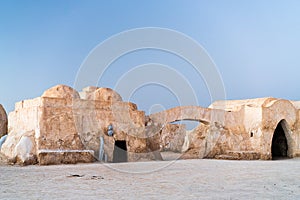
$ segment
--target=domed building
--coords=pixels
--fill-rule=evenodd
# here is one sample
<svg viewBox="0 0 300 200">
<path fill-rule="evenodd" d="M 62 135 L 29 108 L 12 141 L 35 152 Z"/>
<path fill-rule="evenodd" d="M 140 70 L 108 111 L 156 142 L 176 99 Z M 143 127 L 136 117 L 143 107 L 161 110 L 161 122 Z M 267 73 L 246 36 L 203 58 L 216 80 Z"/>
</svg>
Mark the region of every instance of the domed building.
<svg viewBox="0 0 300 200">
<path fill-rule="evenodd" d="M 0 107 L 1 120 L 0 129 L 9 134 L 2 140 L 6 139 L 1 148 L 1 153 L 5 154 L 12 162 L 24 164 L 37 164 L 41 165 L 100 161 L 105 162 L 126 162 L 150 160 L 162 160 L 161 151 L 172 151 L 182 153 L 182 159 L 197 159 L 206 158 L 229 159 L 261 159 L 265 160 L 284 157 L 288 158 L 300 156 L 300 102 L 274 98 L 266 98 L 226 101 L 218 101 L 206 108 L 198 106 L 181 106 L 146 116 L 144 111 L 138 110 L 136 105 L 130 102 L 124 102 L 118 93 L 109 88 L 88 87 L 79 92 L 66 85 L 57 85 L 45 91 L 42 96 L 34 99 L 26 100 L 16 103 L 15 110 L 8 115 L 8 130 L 5 121 L 7 122 L 5 111 Z M 193 130 L 187 130 L 183 124 L 173 124 L 183 120 L 196 121 L 200 123 Z"/>
<path fill-rule="evenodd" d="M 87 162 L 91 162 L 98 160 L 109 162 L 146 160 L 153 159 L 153 155 L 149 151 L 146 140 L 145 131 L 145 115 L 144 111 L 139 111 L 134 103 L 127 102 L 123 102 L 121 96 L 111 89 L 107 88 L 87 87 L 81 93 L 81 98 L 77 91 L 70 87 L 65 85 L 57 85 L 45 91 L 41 97 L 16 103 L 14 111 L 9 114 L 9 133 L 7 138 L 0 151 L 7 156 L 13 161 L 24 164 L 31 164 L 38 163 L 42 165 L 51 164 Z M 114 134 L 110 136 L 107 133 L 108 126 L 113 127 Z"/>
</svg>

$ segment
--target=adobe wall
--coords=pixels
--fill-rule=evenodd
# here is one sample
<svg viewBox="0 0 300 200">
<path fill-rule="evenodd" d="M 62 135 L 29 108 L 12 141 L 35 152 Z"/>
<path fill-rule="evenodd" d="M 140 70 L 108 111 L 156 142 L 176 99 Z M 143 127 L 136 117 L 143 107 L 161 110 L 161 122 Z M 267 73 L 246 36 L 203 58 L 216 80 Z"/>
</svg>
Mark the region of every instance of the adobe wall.
<svg viewBox="0 0 300 200">
<path fill-rule="evenodd" d="M 127 102 L 122 102 L 118 94 L 111 90 L 107 91 L 99 88 L 95 90 L 93 98 L 97 97 L 97 99 L 80 99 L 78 92 L 67 86 L 59 85 L 44 92 L 42 96 L 37 98 L 16 103 L 15 111 L 11 112 L 9 116 L 9 135 L 1 150 L 7 156 L 13 161 L 21 163 L 30 164 L 37 162 L 41 164 L 56 164 L 65 163 L 88 162 L 94 161 L 93 153 L 97 159 L 99 157 L 100 137 L 104 137 L 104 151 L 109 162 L 113 160 L 114 142 L 117 140 L 125 140 L 127 144 L 128 157 L 128 161 L 136 161 L 142 159 L 149 159 L 152 155 L 148 153 L 145 131 L 145 116 L 144 112 L 138 110 L 135 104 Z M 109 124 L 113 124 L 114 132 L 113 137 L 107 136 L 107 128 Z M 89 153 L 84 150 L 91 150 Z"/>
<path fill-rule="evenodd" d="M 34 164 L 37 162 L 36 147 L 36 136 L 35 132 L 39 129 L 39 121 L 41 114 L 41 99 L 39 98 L 30 100 L 22 101 L 15 104 L 15 111 L 9 113 L 8 118 L 8 135 L 1 149 L 1 153 L 5 154 L 9 158 L 11 162 L 17 162 L 27 164 Z"/>
<path fill-rule="evenodd" d="M 162 159 L 159 151 L 169 150 L 184 153 L 183 158 L 257 159 L 272 159 L 272 143 L 276 127 L 280 124 L 283 129 L 288 148 L 287 153 L 288 157 L 300 156 L 300 102 L 293 102 L 286 100 L 271 98 L 225 101 L 217 101 L 207 108 L 196 106 L 185 106 L 173 108 L 165 111 L 145 116 L 145 112 L 138 110 L 135 104 L 128 102 L 123 102 L 121 96 L 114 91 L 108 88 L 88 87 L 79 93 L 70 87 L 62 85 L 58 85 L 45 91 L 41 97 L 16 103 L 14 111 L 8 115 L 8 136 L 1 149 L 2 153 L 9 157 L 11 161 L 27 164 L 52 164 L 86 162 L 92 162 L 99 158 L 100 146 L 103 138 L 103 149 L 106 160 L 111 163 L 114 159 L 115 141 L 125 141 L 128 161 Z M 200 122 L 199 126 L 187 132 L 184 126 L 170 123 L 181 120 L 191 120 Z M 113 136 L 108 136 L 107 129 L 108 125 L 112 125 L 114 132 Z"/>
<path fill-rule="evenodd" d="M 7 134 L 7 127 L 8 121 L 6 112 L 2 105 L 0 103 L 0 138 L 6 134 Z"/>
<path fill-rule="evenodd" d="M 282 122 L 285 130 L 288 146 L 288 151 L 287 153 L 289 157 L 299 156 L 299 123 L 299 112 L 291 102 L 286 100 L 271 98 L 261 98 L 259 99 L 225 101 L 215 102 L 207 109 L 198 107 L 197 109 L 190 107 L 179 107 L 151 115 L 149 116 L 155 121 L 162 121 L 166 123 L 179 120 L 192 119 L 201 122 L 198 127 L 191 131 L 187 131 L 186 138 L 182 149 L 184 153 L 183 158 L 211 158 L 234 159 L 272 159 L 271 148 L 274 132 L 278 124 Z"/>
</svg>

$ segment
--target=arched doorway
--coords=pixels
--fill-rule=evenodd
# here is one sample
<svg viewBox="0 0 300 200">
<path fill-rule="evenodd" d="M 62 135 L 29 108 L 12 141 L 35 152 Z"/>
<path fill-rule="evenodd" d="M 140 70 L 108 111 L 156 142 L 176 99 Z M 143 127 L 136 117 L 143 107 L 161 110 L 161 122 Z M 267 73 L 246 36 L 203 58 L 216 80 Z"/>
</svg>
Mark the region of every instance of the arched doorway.
<svg viewBox="0 0 300 200">
<path fill-rule="evenodd" d="M 288 157 L 288 144 L 286 136 L 286 132 L 287 130 L 284 123 L 284 120 L 281 120 L 278 124 L 274 132 L 271 149 L 272 155 L 272 159 L 283 159 Z"/>
</svg>

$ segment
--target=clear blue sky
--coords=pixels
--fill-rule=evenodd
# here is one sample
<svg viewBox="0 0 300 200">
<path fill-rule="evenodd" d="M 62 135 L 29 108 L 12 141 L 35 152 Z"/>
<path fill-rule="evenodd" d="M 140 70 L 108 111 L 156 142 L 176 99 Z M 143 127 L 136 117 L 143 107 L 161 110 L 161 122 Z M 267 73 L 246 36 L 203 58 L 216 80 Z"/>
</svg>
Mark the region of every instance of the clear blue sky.
<svg viewBox="0 0 300 200">
<path fill-rule="evenodd" d="M 84 59 L 95 46 L 109 37 L 122 31 L 134 28 L 147 27 L 161 27 L 177 30 L 193 38 L 205 48 L 216 64 L 222 76 L 228 99 L 252 98 L 270 96 L 289 99 L 300 100 L 300 1 L 253 0 L 245 1 L 234 0 L 204 1 L 178 1 L 174 0 L 156 1 L 112 1 L 58 0 L 28 1 L 1 0 L 0 5 L 0 92 L 0 102 L 9 111 L 13 110 L 15 102 L 40 96 L 47 89 L 57 84 L 73 85 L 79 68 Z M 176 102 L 169 92 L 157 86 L 140 88 L 131 99 L 142 109 L 147 110 L 152 104 L 161 104 L 165 107 L 176 106 Z M 144 51 L 120 60 L 109 76 L 116 81 L 122 73 L 122 66 L 126 67 L 125 71 L 138 64 L 157 62 L 163 57 L 164 62 L 170 58 L 169 65 L 182 62 L 169 55 L 163 53 L 159 55 L 153 51 Z M 199 100 L 199 105 L 206 106 L 210 105 L 210 99 L 202 80 L 198 80 L 182 65 L 180 69 L 191 82 L 197 93 Z M 100 85 L 110 87 L 112 83 L 108 79 Z"/>
</svg>

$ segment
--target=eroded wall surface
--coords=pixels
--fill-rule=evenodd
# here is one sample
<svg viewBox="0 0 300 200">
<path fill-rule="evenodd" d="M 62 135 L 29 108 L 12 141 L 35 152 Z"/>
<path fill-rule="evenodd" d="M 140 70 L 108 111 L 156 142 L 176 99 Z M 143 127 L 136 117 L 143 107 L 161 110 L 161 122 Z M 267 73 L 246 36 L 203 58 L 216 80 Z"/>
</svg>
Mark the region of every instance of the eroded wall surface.
<svg viewBox="0 0 300 200">
<path fill-rule="evenodd" d="M 44 164 L 77 163 L 78 162 L 92 162 L 99 157 L 100 143 L 100 137 L 104 138 L 104 150 L 107 161 L 113 161 L 114 142 L 120 140 L 126 142 L 128 154 L 128 161 L 136 161 L 142 159 L 149 159 L 149 156 L 145 133 L 145 116 L 144 112 L 138 110 L 135 104 L 128 102 L 123 102 L 119 95 L 110 89 L 95 88 L 93 96 L 89 95 L 87 99 L 81 99 L 79 94 L 70 87 L 62 85 L 58 85 L 44 92 L 42 96 L 35 99 L 22 101 L 16 104 L 15 111 L 11 112 L 9 116 L 9 133 L 7 139 L 2 148 L 1 151 L 14 162 L 29 164 L 37 163 Z M 107 126 L 112 125 L 114 129 L 114 134 L 111 138 L 107 134 Z"/>
<path fill-rule="evenodd" d="M 162 159 L 159 152 L 166 151 L 183 152 L 183 159 L 196 158 L 244 159 L 272 159 L 272 148 L 275 129 L 280 125 L 283 129 L 287 144 L 286 148 L 288 157 L 300 156 L 300 103 L 274 98 L 267 98 L 214 102 L 208 109 L 197 106 L 185 106 L 173 108 L 165 111 L 145 116 L 145 112 L 138 110 L 135 104 L 128 102 L 123 102 L 121 96 L 114 91 L 108 88 L 88 87 L 79 93 L 70 87 L 63 85 L 58 85 L 45 91 L 41 97 L 16 103 L 15 110 L 8 115 L 8 135 L 0 150 L 12 161 L 24 164 L 52 164 L 86 162 L 92 162 L 98 159 L 112 162 L 116 153 L 116 141 L 125 143 L 125 149 L 128 161 L 150 160 L 154 159 L 158 160 Z M 189 131 L 182 125 L 171 123 L 182 120 L 189 120 L 201 122 L 197 127 Z M 108 136 L 108 125 L 113 127 L 113 136 Z"/>
<path fill-rule="evenodd" d="M 187 131 L 184 144 L 182 150 L 184 153 L 183 158 L 209 158 L 232 159 L 272 159 L 272 154 L 271 150 L 273 135 L 278 124 L 283 124 L 284 131 L 287 141 L 288 149 L 287 153 L 288 157 L 292 157 L 299 156 L 299 108 L 295 107 L 296 102 L 293 103 L 287 100 L 272 98 L 262 98 L 258 99 L 241 100 L 227 101 L 214 102 L 209 108 L 193 107 L 189 106 L 173 108 L 162 112 L 150 115 L 151 119 L 158 124 L 162 122 L 162 125 L 179 120 L 192 120 L 199 121 L 200 125 L 191 131 Z"/>
<path fill-rule="evenodd" d="M 0 138 L 6 134 L 7 134 L 7 127 L 8 121 L 6 112 L 2 105 L 0 103 Z"/>
</svg>

